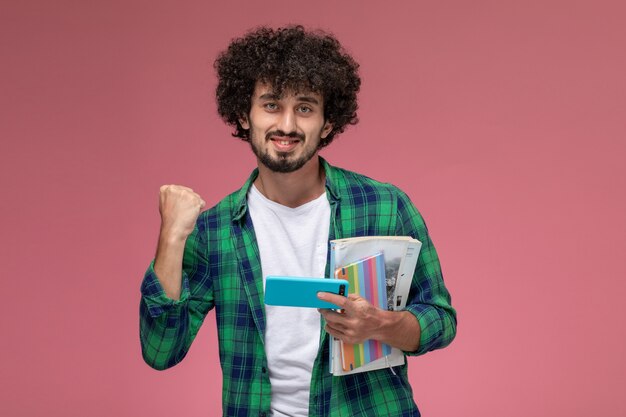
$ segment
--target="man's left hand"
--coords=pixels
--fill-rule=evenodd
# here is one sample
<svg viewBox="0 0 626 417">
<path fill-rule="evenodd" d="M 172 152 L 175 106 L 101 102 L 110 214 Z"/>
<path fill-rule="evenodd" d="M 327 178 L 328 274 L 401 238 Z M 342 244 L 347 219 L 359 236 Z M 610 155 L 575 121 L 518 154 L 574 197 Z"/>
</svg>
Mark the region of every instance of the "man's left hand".
<svg viewBox="0 0 626 417">
<path fill-rule="evenodd" d="M 381 313 L 384 311 L 375 307 L 365 299 L 355 294 L 351 294 L 346 297 L 326 292 L 319 292 L 318 298 L 336 305 L 342 309 L 341 312 L 329 309 L 319 309 L 321 314 L 327 322 L 325 329 L 331 335 L 347 343 L 353 344 L 357 344 L 369 339 L 378 339 L 378 332 L 381 326 Z"/>
</svg>

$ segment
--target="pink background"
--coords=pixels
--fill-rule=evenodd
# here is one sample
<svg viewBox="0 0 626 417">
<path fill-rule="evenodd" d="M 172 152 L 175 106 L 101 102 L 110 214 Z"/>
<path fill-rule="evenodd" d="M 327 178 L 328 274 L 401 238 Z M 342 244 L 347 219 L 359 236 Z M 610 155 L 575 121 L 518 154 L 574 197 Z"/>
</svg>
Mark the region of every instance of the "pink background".
<svg viewBox="0 0 626 417">
<path fill-rule="evenodd" d="M 139 284 L 154 251 L 158 230 L 157 191 L 162 183 L 181 183 L 195 188 L 211 205 L 241 185 L 255 164 L 247 145 L 229 137 L 230 130 L 216 117 L 212 61 L 232 38 L 257 25 L 297 22 L 333 31 L 362 65 L 361 121 L 322 153 L 330 162 L 397 185 L 406 190 L 425 217 L 442 260 L 446 280 L 459 315 L 458 338 L 449 348 L 410 360 L 410 374 L 417 402 L 425 416 L 626 416 L 626 339 L 625 312 L 626 186 L 626 14 L 622 1 L 440 1 L 370 2 L 354 1 L 276 2 L 144 1 L 7 1 L 1 7 L 0 203 L 2 291 L 0 409 L 1 416 L 209 416 L 221 414 L 221 382 L 212 312 L 185 361 L 167 372 L 156 372 L 142 362 L 138 337 Z"/>
</svg>

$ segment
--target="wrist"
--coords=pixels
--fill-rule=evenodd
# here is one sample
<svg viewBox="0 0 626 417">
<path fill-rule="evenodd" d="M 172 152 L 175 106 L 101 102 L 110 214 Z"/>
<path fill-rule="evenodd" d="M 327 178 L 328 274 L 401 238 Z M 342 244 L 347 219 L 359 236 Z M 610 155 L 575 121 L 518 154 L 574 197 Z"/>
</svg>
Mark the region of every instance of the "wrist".
<svg viewBox="0 0 626 417">
<path fill-rule="evenodd" d="M 159 239 L 159 244 L 176 245 L 180 245 L 185 243 L 190 233 L 176 228 L 174 227 L 162 225 L 160 230 Z"/>
<path fill-rule="evenodd" d="M 170 230 L 164 230 L 162 229 L 159 235 L 155 259 L 155 263 L 160 263 L 166 259 L 173 258 L 182 262 L 182 259 L 188 235 L 181 233 L 177 233 Z"/>
<path fill-rule="evenodd" d="M 393 333 L 395 320 L 396 318 L 394 312 L 378 309 L 376 316 L 376 321 L 377 325 L 375 334 L 373 336 L 374 339 L 382 341 L 388 339 L 390 333 Z"/>
<path fill-rule="evenodd" d="M 413 351 L 417 349 L 419 345 L 420 331 L 419 324 L 414 315 L 407 311 L 390 311 L 380 310 L 379 315 L 379 323 L 378 330 L 374 338 L 382 342 L 398 348 L 404 351 Z"/>
</svg>

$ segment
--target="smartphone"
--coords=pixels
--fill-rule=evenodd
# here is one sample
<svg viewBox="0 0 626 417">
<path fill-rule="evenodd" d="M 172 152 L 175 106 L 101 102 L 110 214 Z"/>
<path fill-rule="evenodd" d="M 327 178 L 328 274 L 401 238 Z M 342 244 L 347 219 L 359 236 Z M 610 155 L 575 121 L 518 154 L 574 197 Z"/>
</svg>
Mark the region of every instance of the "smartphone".
<svg viewBox="0 0 626 417">
<path fill-rule="evenodd" d="M 270 305 L 282 306 L 303 307 L 337 309 L 341 308 L 334 304 L 320 300 L 317 296 L 317 292 L 327 292 L 344 296 L 348 294 L 349 285 L 348 281 L 341 279 L 309 278 L 303 277 L 276 276 L 267 276 L 265 290 L 265 304 Z"/>
</svg>

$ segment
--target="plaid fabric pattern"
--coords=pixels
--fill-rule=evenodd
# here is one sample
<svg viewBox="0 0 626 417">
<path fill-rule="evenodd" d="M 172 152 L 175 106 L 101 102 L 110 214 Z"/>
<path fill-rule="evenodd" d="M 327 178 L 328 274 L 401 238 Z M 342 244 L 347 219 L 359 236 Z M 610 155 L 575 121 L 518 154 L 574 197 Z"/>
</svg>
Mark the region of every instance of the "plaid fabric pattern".
<svg viewBox="0 0 626 417">
<path fill-rule="evenodd" d="M 252 222 L 247 209 L 247 193 L 258 173 L 256 169 L 243 187 L 200 216 L 194 231 L 187 240 L 183 264 L 183 285 L 180 301 L 170 300 L 164 293 L 150 264 L 141 286 L 140 319 L 140 338 L 145 362 L 156 369 L 165 369 L 175 365 L 184 358 L 207 313 L 215 307 L 223 381 L 223 416 L 270 416 L 271 389 L 264 346 L 265 317 L 260 259 Z M 331 208 L 330 239 L 372 235 L 409 235 L 421 241 L 422 246 L 406 309 L 416 316 L 421 326 L 421 336 L 419 349 L 406 355 L 419 355 L 448 345 L 456 334 L 456 313 L 450 303 L 450 296 L 444 285 L 438 258 L 422 218 L 405 193 L 392 185 L 381 183 L 361 175 L 331 166 L 320 157 L 326 173 L 326 189 Z M 339 417 L 374 416 L 419 416 L 407 375 L 407 365 L 334 378 L 329 372 L 328 335 L 322 330 L 319 351 L 312 371 L 309 416 Z"/>
</svg>

